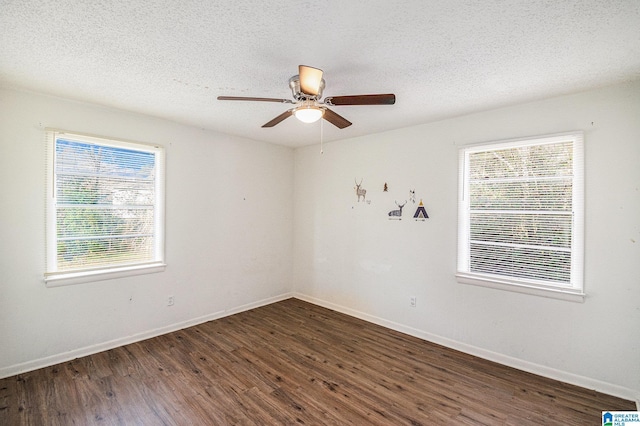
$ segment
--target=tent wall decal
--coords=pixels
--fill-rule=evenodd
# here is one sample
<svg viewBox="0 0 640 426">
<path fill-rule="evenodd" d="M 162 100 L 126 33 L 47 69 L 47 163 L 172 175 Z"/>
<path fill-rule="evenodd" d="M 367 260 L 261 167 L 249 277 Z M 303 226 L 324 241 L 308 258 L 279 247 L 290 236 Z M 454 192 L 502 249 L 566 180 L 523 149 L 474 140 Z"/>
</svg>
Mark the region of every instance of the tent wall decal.
<svg viewBox="0 0 640 426">
<path fill-rule="evenodd" d="M 423 204 L 423 203 L 422 199 L 421 199 L 418 207 L 413 217 L 414 219 L 419 220 L 424 220 L 428 218 L 430 218 L 429 217 Z"/>
</svg>

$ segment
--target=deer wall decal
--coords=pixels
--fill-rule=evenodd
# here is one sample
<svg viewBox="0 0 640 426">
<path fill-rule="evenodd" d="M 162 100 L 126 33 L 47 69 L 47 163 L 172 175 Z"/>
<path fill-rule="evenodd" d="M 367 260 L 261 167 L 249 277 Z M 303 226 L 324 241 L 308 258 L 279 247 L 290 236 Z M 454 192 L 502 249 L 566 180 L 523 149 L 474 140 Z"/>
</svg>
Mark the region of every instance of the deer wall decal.
<svg viewBox="0 0 640 426">
<path fill-rule="evenodd" d="M 357 180 L 353 179 L 355 180 L 356 187 L 355 187 L 358 199 L 358 202 L 360 202 L 360 197 L 362 197 L 363 202 L 365 201 L 366 191 L 365 189 L 361 188 L 362 183 L 363 179 L 361 179 L 361 181 L 358 185 Z"/>
<path fill-rule="evenodd" d="M 396 202 L 398 201 L 395 201 L 396 205 L 400 208 L 397 210 L 393 210 L 388 213 L 388 216 L 391 217 L 397 217 L 401 219 L 402 214 L 402 210 L 405 205 L 406 205 L 407 201 L 405 200 L 404 204 L 401 205 Z"/>
</svg>

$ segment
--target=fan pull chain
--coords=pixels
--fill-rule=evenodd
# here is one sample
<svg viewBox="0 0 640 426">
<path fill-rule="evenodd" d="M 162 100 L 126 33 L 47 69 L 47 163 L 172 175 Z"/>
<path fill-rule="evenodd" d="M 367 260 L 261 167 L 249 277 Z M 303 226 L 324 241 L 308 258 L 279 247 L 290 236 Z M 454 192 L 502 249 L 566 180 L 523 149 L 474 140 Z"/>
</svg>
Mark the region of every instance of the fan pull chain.
<svg viewBox="0 0 640 426">
<path fill-rule="evenodd" d="M 320 122 L 320 154 L 323 154 L 323 121 L 325 120 L 321 119 Z"/>
</svg>

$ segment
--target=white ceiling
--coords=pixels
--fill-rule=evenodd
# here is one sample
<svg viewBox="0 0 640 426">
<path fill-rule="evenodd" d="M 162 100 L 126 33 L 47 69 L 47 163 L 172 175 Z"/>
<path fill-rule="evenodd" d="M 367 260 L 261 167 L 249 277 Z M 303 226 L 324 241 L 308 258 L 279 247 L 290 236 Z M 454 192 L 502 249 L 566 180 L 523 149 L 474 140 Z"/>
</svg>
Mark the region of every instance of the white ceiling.
<svg viewBox="0 0 640 426">
<path fill-rule="evenodd" d="M 217 101 L 217 95 L 291 98 L 288 82 L 300 63 L 324 69 L 325 96 L 395 92 L 398 101 L 392 106 L 341 106 L 332 109 L 354 123 L 342 131 L 324 121 L 324 142 L 359 136 L 498 107 L 640 78 L 640 0 L 449 0 L 445 1 L 339 0 L 245 0 L 223 1 L 201 0 L 48 0 L 0 0 L 0 86 L 22 88 L 157 116 L 194 126 L 295 147 L 320 142 L 320 124 L 304 124 L 291 117 L 270 130 L 260 126 L 291 106 L 277 103 Z"/>
</svg>

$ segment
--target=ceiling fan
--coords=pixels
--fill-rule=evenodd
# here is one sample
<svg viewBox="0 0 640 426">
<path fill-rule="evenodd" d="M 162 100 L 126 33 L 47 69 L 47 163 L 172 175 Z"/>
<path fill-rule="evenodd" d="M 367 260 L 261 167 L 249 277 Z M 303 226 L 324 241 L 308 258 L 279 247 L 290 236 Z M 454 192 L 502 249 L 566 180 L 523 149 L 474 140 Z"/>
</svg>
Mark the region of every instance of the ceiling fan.
<svg viewBox="0 0 640 426">
<path fill-rule="evenodd" d="M 273 127 L 292 115 L 306 123 L 311 123 L 323 118 L 340 129 L 345 128 L 353 124 L 327 107 L 329 106 L 380 105 L 391 105 L 395 103 L 395 94 L 373 94 L 325 97 L 321 100 L 325 83 L 322 70 L 308 66 L 299 65 L 299 74 L 289 78 L 289 87 L 291 88 L 294 100 L 287 99 L 231 96 L 217 96 L 218 100 L 250 101 L 273 102 L 292 104 L 295 106 L 261 126 L 265 128 Z"/>
</svg>

